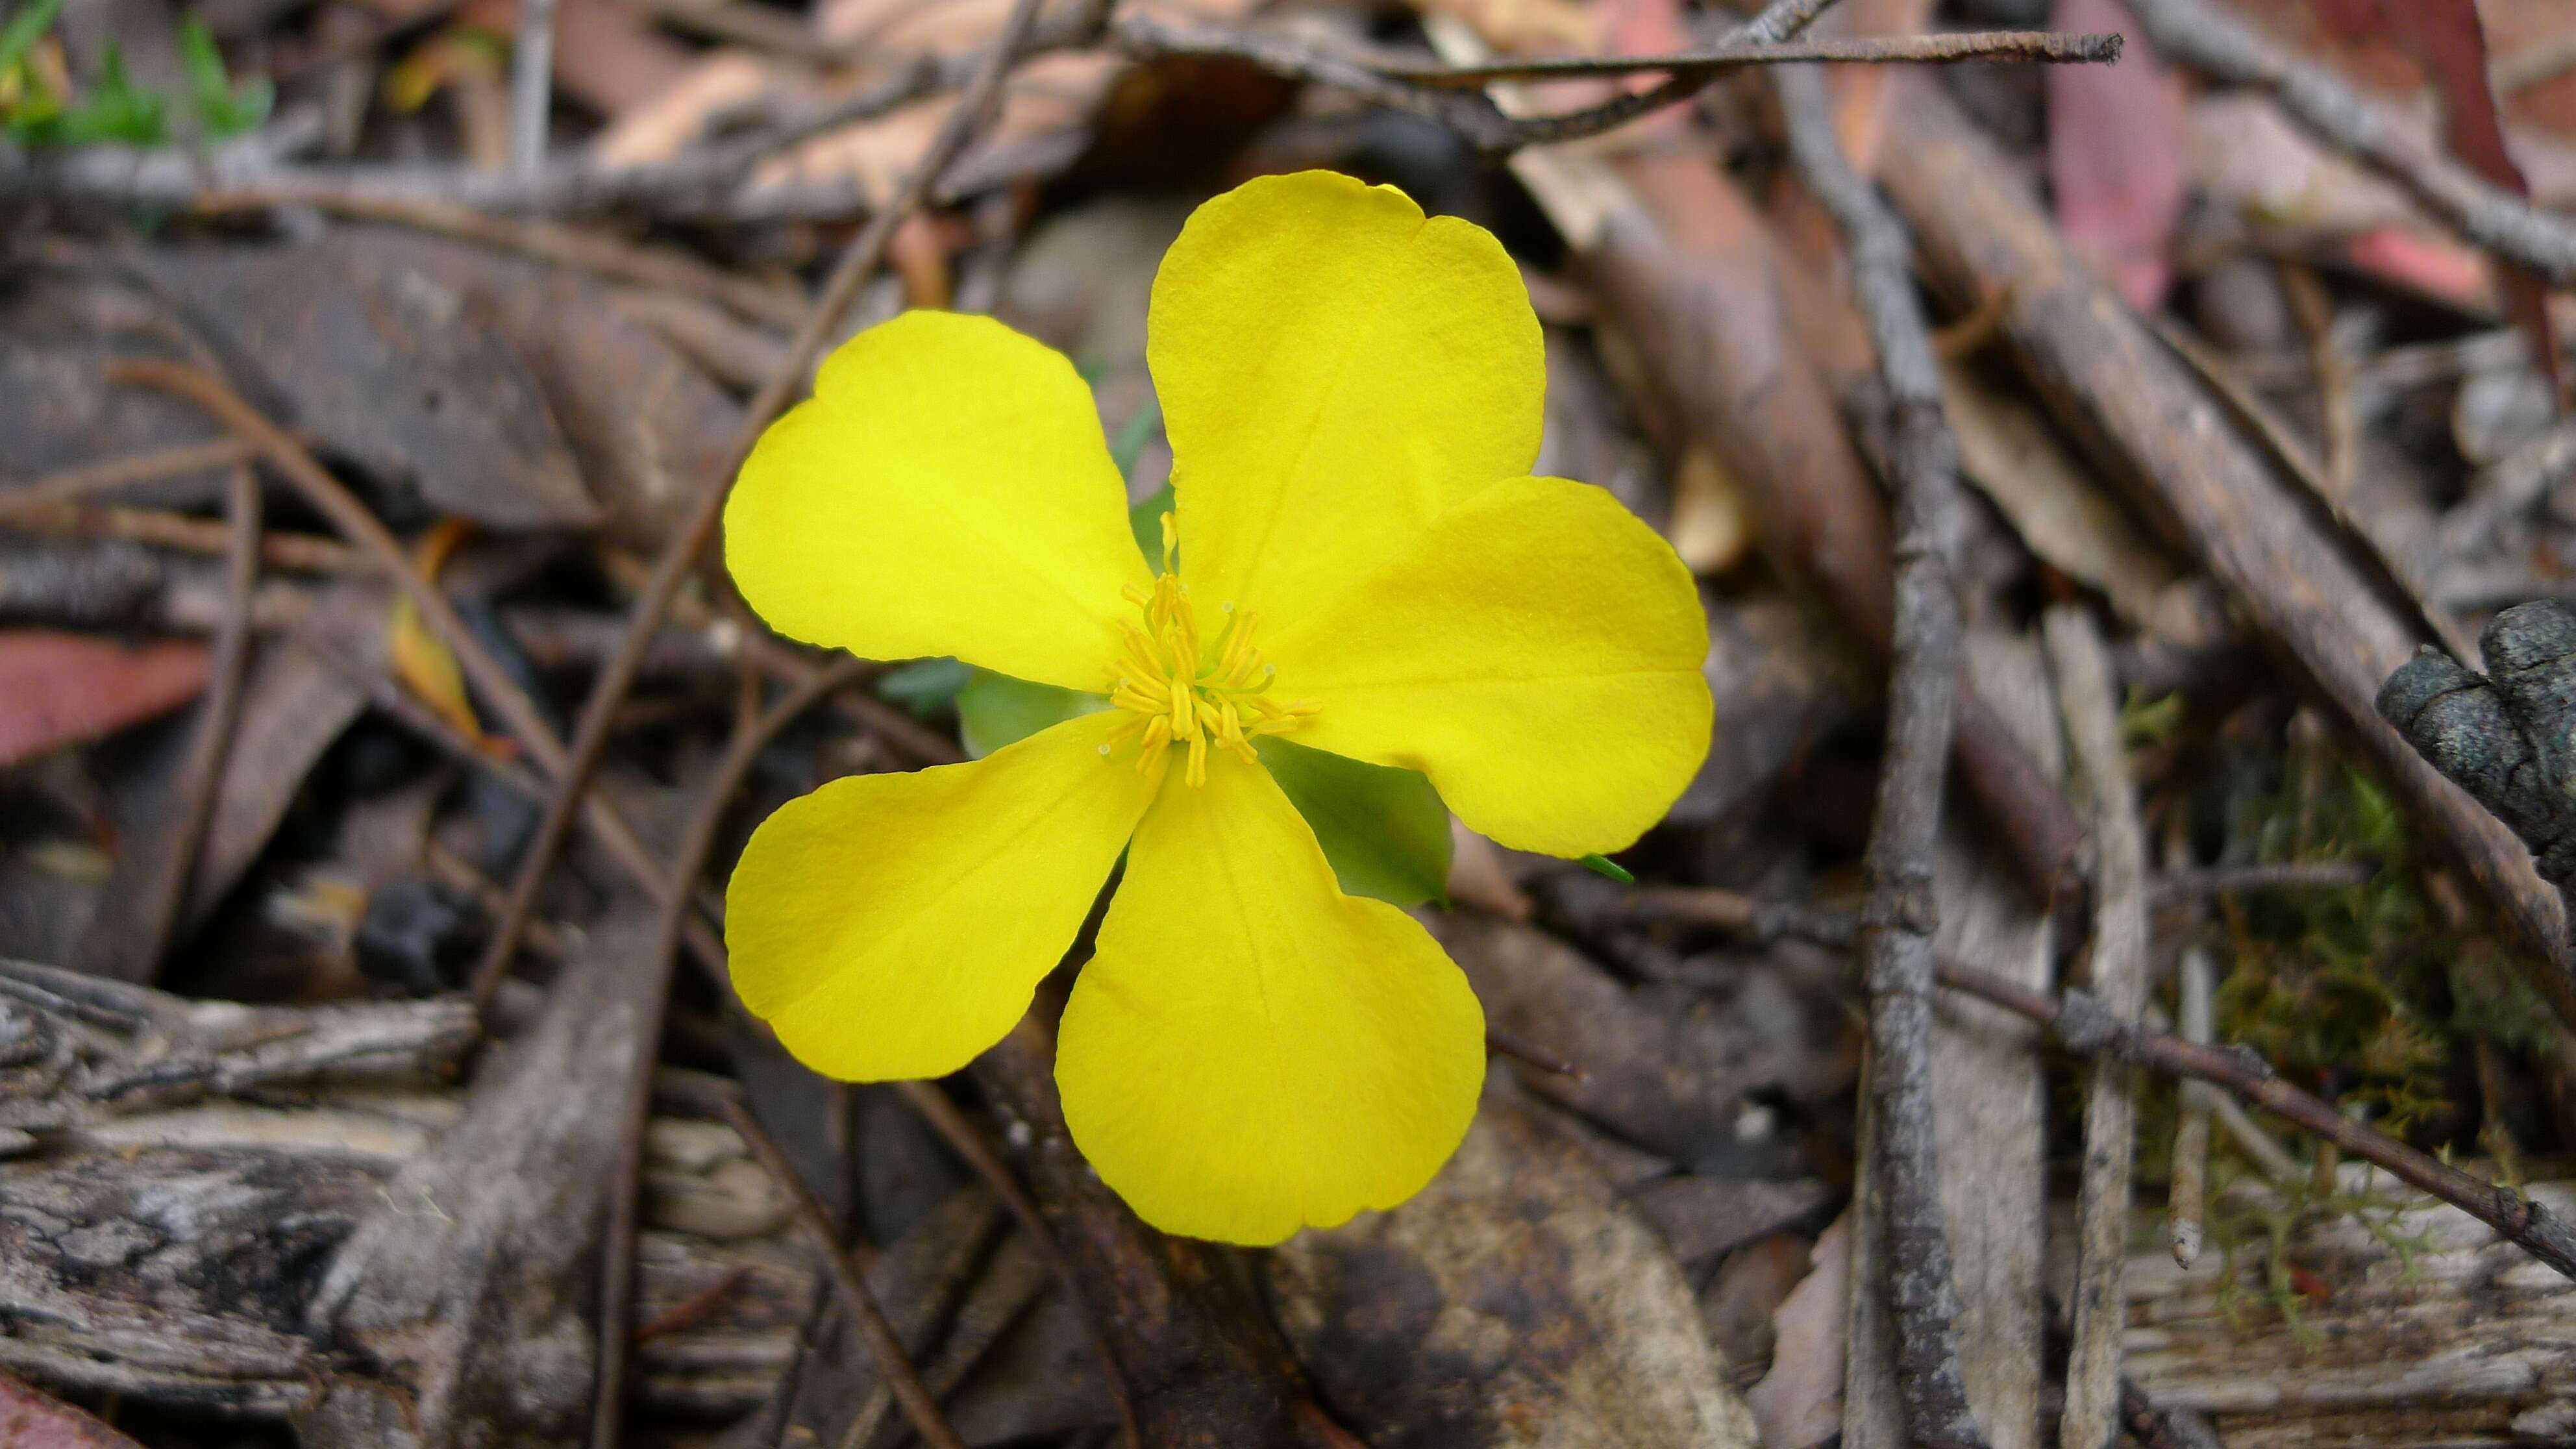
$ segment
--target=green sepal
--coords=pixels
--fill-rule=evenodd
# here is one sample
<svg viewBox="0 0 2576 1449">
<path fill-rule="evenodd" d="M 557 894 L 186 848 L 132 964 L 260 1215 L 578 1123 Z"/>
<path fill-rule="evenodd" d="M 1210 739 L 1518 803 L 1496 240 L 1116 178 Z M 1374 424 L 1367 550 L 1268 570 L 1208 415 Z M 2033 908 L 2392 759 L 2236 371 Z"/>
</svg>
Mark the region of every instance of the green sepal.
<svg viewBox="0 0 2576 1449">
<path fill-rule="evenodd" d="M 1444 905 L 1452 847 L 1448 811 L 1425 776 L 1413 771 L 1369 764 L 1272 737 L 1252 741 L 1265 767 L 1313 831 L 1344 892 L 1408 907 L 1429 902 Z M 1100 695 L 1029 682 L 979 669 L 954 699 L 966 754 L 979 759 L 1053 725 L 1110 707 Z"/>
<path fill-rule="evenodd" d="M 953 707 L 958 696 L 977 674 L 973 667 L 949 656 L 915 660 L 889 669 L 875 681 L 874 690 L 880 698 L 900 706 L 918 719 L 926 719 Z"/>
<path fill-rule="evenodd" d="M 1633 874 L 1605 856 L 1595 853 L 1581 857 L 1580 864 L 1598 874 L 1624 885 L 1632 885 L 1636 882 Z"/>
<path fill-rule="evenodd" d="M 1260 737 L 1252 743 L 1275 780 L 1312 829 L 1345 893 L 1385 900 L 1400 907 L 1447 902 L 1446 886 L 1452 851 L 1449 812 L 1426 777 L 1415 771 L 1369 764 L 1274 737 Z"/>
<path fill-rule="evenodd" d="M 972 678 L 955 696 L 962 745 L 969 756 L 978 759 L 1056 724 L 1110 707 L 1105 696 L 1027 681 L 976 668 Z"/>
<path fill-rule="evenodd" d="M 1167 483 L 1151 496 L 1131 506 L 1129 510 L 1131 530 L 1150 568 L 1159 574 L 1162 555 L 1161 517 L 1175 508 L 1176 498 L 1173 486 Z"/>
</svg>

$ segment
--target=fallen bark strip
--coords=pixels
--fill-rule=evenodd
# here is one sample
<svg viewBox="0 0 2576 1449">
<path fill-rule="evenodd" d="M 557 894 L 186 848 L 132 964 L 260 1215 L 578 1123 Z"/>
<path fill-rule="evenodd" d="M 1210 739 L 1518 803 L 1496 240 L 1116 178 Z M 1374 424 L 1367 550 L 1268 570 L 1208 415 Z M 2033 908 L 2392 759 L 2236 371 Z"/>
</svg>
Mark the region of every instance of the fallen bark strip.
<svg viewBox="0 0 2576 1449">
<path fill-rule="evenodd" d="M 454 1064 L 477 1034 L 470 1009 L 457 997 L 398 1003 L 355 1003 L 307 1008 L 255 1007 L 215 1001 L 189 1001 L 161 992 L 31 963 L 0 959 L 0 1127 L 38 1134 L 63 1131 L 121 1116 L 289 1083 L 416 1078 Z"/>
<path fill-rule="evenodd" d="M 2460 865 L 2499 917 L 2524 976 L 2565 1023 L 2576 1024 L 2576 981 L 2565 965 L 2565 913 L 2511 831 L 2417 756 L 2375 710 L 2378 687 L 2423 641 L 2406 615 L 2368 585 L 2366 573 L 2332 543 L 2191 377 L 2122 303 L 2078 262 L 1998 149 L 1935 88 L 1894 76 L 1901 118 L 1887 130 L 1881 175 L 1891 196 L 1912 222 L 1934 279 L 1965 304 L 1993 304 L 2012 353 L 2054 415 L 2225 588 L 2269 642 L 2292 657 L 2356 739 L 2398 799 Z"/>
<path fill-rule="evenodd" d="M 309 1449 L 429 1449 L 476 1443 L 577 1442 L 592 1408 L 600 1244 L 610 1204 L 606 1189 L 625 1124 L 621 1087 L 657 1049 L 661 978 L 635 966 L 655 931 L 655 914 L 639 892 L 619 896 L 549 991 L 543 1017 L 526 1036 L 486 1055 L 467 1099 L 466 1118 L 386 1185 L 384 1201 L 330 1254 L 305 1315 L 310 1332 L 348 1357 L 296 1420 Z"/>
<path fill-rule="evenodd" d="M 577 1211 L 548 1216 L 550 1202 L 598 1195 L 579 1155 L 534 1149 L 527 1175 L 494 1170 L 514 1123 L 544 1131 L 607 1118 L 615 1105 L 564 1070 L 496 1115 L 469 1113 L 470 1102 L 501 1094 L 442 1085 L 475 1025 L 463 998 L 292 1008 L 200 1002 L 24 963 L 0 963 L 0 1366 L 60 1389 L 230 1416 L 277 1418 L 307 1413 L 358 1378 L 422 1367 L 421 1427 L 453 1424 L 459 1392 L 498 1381 L 503 1402 L 523 1409 L 553 1393 L 577 1416 L 587 1380 L 561 1372 L 582 1336 L 506 1332 L 512 1309 L 549 1302 L 596 1254 Z M 750 1195 L 728 1165 L 744 1165 L 740 1143 L 721 1126 L 657 1119 L 643 1299 L 655 1315 L 725 1282 L 724 1295 L 658 1335 L 642 1354 L 641 1398 L 658 1409 L 722 1415 L 758 1404 L 788 1362 L 817 1265 L 783 1238 L 784 1214 L 765 1187 Z M 454 1315 L 393 1339 L 383 1359 L 338 1354 L 307 1320 L 324 1270 L 361 1259 L 362 1303 L 428 1295 Z M 564 1035 L 544 1029 L 503 1049 L 543 1069 L 566 1064 Z M 619 979 L 615 932 L 601 932 L 581 973 L 613 991 Z M 584 1022 L 578 1043 L 599 1045 L 618 1030 L 611 1011 Z"/>
</svg>

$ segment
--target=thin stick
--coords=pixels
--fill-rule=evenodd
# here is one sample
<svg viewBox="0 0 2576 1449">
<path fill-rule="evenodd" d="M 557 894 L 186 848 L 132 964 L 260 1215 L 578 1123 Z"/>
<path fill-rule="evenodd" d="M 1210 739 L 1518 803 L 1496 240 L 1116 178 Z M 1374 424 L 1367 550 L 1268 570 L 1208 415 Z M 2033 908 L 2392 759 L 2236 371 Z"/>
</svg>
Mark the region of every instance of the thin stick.
<svg viewBox="0 0 2576 1449">
<path fill-rule="evenodd" d="M 1655 55 L 1584 56 L 1518 60 L 1467 66 L 1375 66 L 1378 75 L 1437 89 L 1473 87 L 1504 80 L 1548 80 L 1585 77 L 1614 77 L 1653 71 L 1695 76 L 1720 74 L 1750 66 L 1808 62 L 1857 63 L 1940 63 L 1970 61 L 2070 63 L 2116 62 L 2123 44 L 2118 34 L 2076 34 L 2042 31 L 1990 31 L 1790 42 L 1726 42 L 1703 50 Z"/>
<path fill-rule="evenodd" d="M 557 0 L 520 0 L 518 29 L 512 67 L 510 109 L 510 170 L 524 178 L 540 172 L 547 152 Z"/>
<path fill-rule="evenodd" d="M 417 606 L 426 622 L 455 655 L 466 676 L 500 714 L 527 751 L 560 782 L 568 774 L 567 750 L 522 688 L 463 621 L 440 591 L 430 584 L 391 533 L 295 440 L 267 420 L 214 375 L 184 363 L 148 359 L 114 362 L 108 369 L 109 380 L 155 386 L 190 399 L 249 442 L 340 532 L 373 558 Z M 650 894 L 661 900 L 672 888 L 653 867 L 637 836 L 606 799 L 586 799 L 584 811 Z M 469 987 L 479 1010 L 488 1007 L 500 977 L 478 975 Z M 560 790 L 549 801 L 566 798 Z"/>
<path fill-rule="evenodd" d="M 456 656 L 470 682 L 491 702 L 526 749 L 553 773 L 562 773 L 563 748 L 526 694 L 453 609 L 444 594 L 426 580 L 392 533 L 304 449 L 219 379 L 195 366 L 161 359 L 130 359 L 108 364 L 108 381 L 154 387 L 191 401 L 258 450 L 338 532 L 376 559 Z"/>
<path fill-rule="evenodd" d="M 2266 865 L 2180 870 L 2161 875 L 2153 882 L 2152 893 L 2159 905 L 2217 895 L 2259 890 L 2333 890 L 2363 885 L 2376 876 L 2380 867 L 2372 861 L 2339 860 L 2291 862 Z"/>
<path fill-rule="evenodd" d="M 232 535 L 227 524 L 166 510 L 81 503 L 57 503 L 8 510 L 0 519 L 0 528 L 123 540 L 193 553 L 228 556 Z M 266 531 L 258 542 L 259 560 L 267 568 L 304 573 L 374 573 L 373 561 L 336 540 L 311 534 Z"/>
<path fill-rule="evenodd" d="M 6 520 L 130 485 L 146 483 L 243 463 L 258 455 L 258 446 L 244 437 L 230 436 L 209 441 L 159 449 L 71 468 L 0 492 L 0 520 Z"/>
<path fill-rule="evenodd" d="M 511 883 L 510 898 L 471 980 L 477 1000 L 486 1000 L 508 970 L 518 934 L 611 731 L 616 715 L 647 647 L 680 586 L 715 533 L 735 475 L 761 433 L 802 384 L 806 370 L 867 278 L 875 272 L 900 221 L 914 211 L 981 124 L 1039 10 L 1039 0 L 1017 0 L 996 42 L 986 53 L 983 65 L 892 201 L 877 212 L 844 252 L 818 300 L 788 347 L 783 364 L 748 405 L 741 424 L 700 487 L 688 517 L 658 560 L 616 651 L 601 668 L 582 711 L 564 768 L 556 772 L 557 787 Z"/>
<path fill-rule="evenodd" d="M 805 301 L 780 288 L 719 270 L 678 251 L 634 245 L 616 238 L 552 222 L 493 215 L 445 200 L 359 192 L 307 195 L 301 203 L 346 216 L 456 236 L 588 271 L 600 276 L 658 290 L 687 292 L 707 296 L 747 319 L 772 326 L 793 327 L 805 313 Z M 218 214 L 230 210 L 265 209 L 266 203 L 253 196 L 235 194 L 211 198 L 200 210 Z"/>
<path fill-rule="evenodd" d="M 1642 115 L 1691 99 L 1716 82 L 1719 72 L 1696 75 L 1672 75 L 1641 92 L 1630 92 L 1584 111 L 1541 116 L 1527 91 L 1508 87 L 1488 91 L 1513 123 L 1515 134 L 1528 146 L 1601 134 Z M 1836 0 L 1773 0 L 1752 19 L 1720 36 L 1720 45 L 1780 44 L 1795 38 Z M 1552 189 L 1580 190 L 1584 183 L 1565 178 L 1545 179 L 1548 157 L 1525 150 L 1514 158 L 1514 169 L 1550 211 L 1553 223 L 1579 245 L 1588 245 L 1561 204 L 1548 201 Z M 1473 41 L 1475 32 L 1456 22 L 1443 22 L 1436 17 L 1426 27 L 1435 45 L 1450 53 L 1444 36 Z M 1487 55 L 1479 39 L 1471 56 L 1449 58 L 1482 60 Z"/>
<path fill-rule="evenodd" d="M 1959 1357 L 1956 1321 L 1962 1311 L 1942 1213 L 1929 1070 L 1936 907 L 1932 868 L 1961 664 L 1959 619 L 1949 561 L 1961 509 L 1956 444 L 1944 412 L 1942 378 L 1913 286 L 1910 246 L 1899 223 L 1839 150 L 1820 74 L 1810 67 L 1773 71 L 1795 162 L 1808 188 L 1834 217 L 1850 260 L 1853 297 L 1870 333 L 1890 409 L 1889 450 L 1896 489 L 1895 620 L 1884 754 L 1872 830 L 1864 859 L 1870 894 L 1859 935 L 1869 992 L 1873 1099 L 1887 1207 L 1887 1236 L 1900 1382 L 1910 1437 L 1978 1447 L 1988 1443 L 1970 1408 Z"/>
<path fill-rule="evenodd" d="M 259 487 L 247 463 L 238 463 L 227 482 L 227 512 L 231 541 L 226 557 L 226 609 L 215 638 L 209 688 L 179 780 L 180 806 L 160 847 L 164 852 L 137 908 L 143 923 L 134 948 L 140 957 L 132 963 L 146 981 L 155 974 L 183 913 L 199 854 L 213 818 L 239 718 L 253 636 L 253 601 L 258 582 L 261 505 Z"/>
<path fill-rule="evenodd" d="M 2050 609 L 2043 628 L 2072 752 L 2091 799 L 2096 907 L 2090 960 L 2091 978 L 2107 1009 L 2124 1020 L 2136 1020 L 2145 1001 L 2148 935 L 2144 837 L 2120 741 L 2117 694 L 2104 641 L 2090 615 L 2077 605 Z M 2134 1072 L 2124 1061 L 2097 1058 L 2086 1082 L 2085 1143 L 2078 1212 L 2076 1281 L 2070 1307 L 2072 1341 L 2059 1442 L 2071 1449 L 2107 1449 L 2118 1435 L 2121 1418 L 2122 1335 L 2126 1327 L 2125 1273 L 2136 1111 Z"/>
<path fill-rule="evenodd" d="M 799 1177 L 781 1149 L 756 1120 L 735 1092 L 716 1096 L 718 1106 L 760 1164 L 778 1184 L 802 1226 L 824 1256 L 844 1310 L 870 1348 L 891 1391 L 921 1437 L 936 1449 L 965 1449 L 902 1348 L 901 1343 L 869 1286 L 838 1242 L 824 1207 Z"/>
<path fill-rule="evenodd" d="M 1834 4 L 1837 0 L 1772 0 L 1761 11 L 1725 36 L 1726 43 L 1775 44 L 1791 40 L 1800 34 Z"/>
<path fill-rule="evenodd" d="M 731 802 L 756 759 L 781 730 L 821 698 L 860 677 L 864 662 L 846 658 L 815 673 L 766 711 L 740 720 L 686 827 L 669 879 L 674 886 L 661 905 L 654 947 L 637 968 L 654 973 L 642 1041 L 658 1044 L 669 999 L 671 969 L 690 913 L 691 885 L 700 877 Z M 640 1183 L 657 1052 L 649 1049 L 637 1055 L 634 1075 L 627 1084 L 626 1110 L 618 1155 L 609 1179 L 609 1220 L 603 1243 L 597 1374 L 591 1442 L 593 1449 L 616 1449 L 622 1437 L 626 1372 L 633 1335 L 632 1314 L 636 1242 L 640 1227 Z M 746 671 L 745 702 L 757 706 L 759 675 Z M 818 1221 L 825 1249 L 836 1259 L 841 1255 L 826 1223 Z M 803 1190 L 790 1168 L 781 1183 Z M 923 1436 L 939 1442 L 928 1425 Z"/>
<path fill-rule="evenodd" d="M 2562 286 L 2576 280 L 2576 226 L 2493 184 L 2434 148 L 2399 116 L 2367 98 L 2325 67 L 2305 60 L 2204 0 L 2132 0 L 2132 14 L 2162 57 L 2223 81 L 2269 92 L 2291 118 L 2328 147 L 2352 156 L 2393 181 L 2473 243 L 2542 273 Z"/>
<path fill-rule="evenodd" d="M 2180 1117 L 2174 1142 L 2168 1193 L 2168 1236 L 2173 1258 L 2186 1270 L 2196 1265 L 2204 1243 L 2207 1160 L 2214 1093 L 2205 1083 L 2185 1082 L 2180 1089 Z M 2179 966 L 2181 1036 L 2195 1046 L 2209 1046 L 2214 1036 L 2213 988 L 2214 966 L 2206 949 L 2196 945 L 2182 951 Z"/>
</svg>

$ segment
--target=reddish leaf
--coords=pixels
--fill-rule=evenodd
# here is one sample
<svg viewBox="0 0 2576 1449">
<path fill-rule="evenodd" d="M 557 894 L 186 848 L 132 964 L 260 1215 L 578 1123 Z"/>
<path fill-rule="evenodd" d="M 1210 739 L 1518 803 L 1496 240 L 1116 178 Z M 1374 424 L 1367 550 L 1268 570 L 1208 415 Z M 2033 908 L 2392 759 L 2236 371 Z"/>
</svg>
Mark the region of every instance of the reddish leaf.
<svg viewBox="0 0 2576 1449">
<path fill-rule="evenodd" d="M 2423 69 L 2440 104 L 2442 145 L 2457 159 L 2499 187 L 2526 198 L 2531 194 L 2525 178 L 2508 152 L 2498 101 L 2490 84 L 2488 46 L 2475 0 L 2310 0 L 2331 24 L 2367 35 L 2381 36 L 2410 54 Z M 2525 334 L 2554 399 L 2562 396 L 2560 354 L 2546 311 L 2547 283 L 2537 272 L 2496 262 L 2497 291 L 2507 315 Z"/>
<path fill-rule="evenodd" d="M 2159 304 L 2171 280 L 2170 243 L 2185 197 L 2186 101 L 2183 85 L 2146 44 L 2122 0 L 2057 0 L 2051 24 L 2061 31 L 2117 32 L 2127 36 L 2127 47 L 2117 65 L 2051 67 L 2048 76 L 2049 120 L 2048 161 L 2057 219 L 2072 244 L 2142 312 Z"/>
<path fill-rule="evenodd" d="M 166 712 L 195 697 L 205 686 L 210 666 L 210 651 L 200 642 L 168 641 L 133 647 L 85 635 L 42 630 L 0 631 L 0 768 L 11 765 L 69 743 L 95 738 Z"/>
<path fill-rule="evenodd" d="M 94 1418 L 40 1392 L 12 1376 L 0 1372 L 0 1444 L 15 1449 L 142 1449 L 135 1441 L 111 1429 Z"/>
<path fill-rule="evenodd" d="M 2400 226 L 2381 226 L 2353 235 L 2345 247 L 2347 259 L 2355 268 L 2465 310 L 2483 309 L 2495 301 L 2484 255 L 2445 236 L 2428 235 Z"/>
</svg>

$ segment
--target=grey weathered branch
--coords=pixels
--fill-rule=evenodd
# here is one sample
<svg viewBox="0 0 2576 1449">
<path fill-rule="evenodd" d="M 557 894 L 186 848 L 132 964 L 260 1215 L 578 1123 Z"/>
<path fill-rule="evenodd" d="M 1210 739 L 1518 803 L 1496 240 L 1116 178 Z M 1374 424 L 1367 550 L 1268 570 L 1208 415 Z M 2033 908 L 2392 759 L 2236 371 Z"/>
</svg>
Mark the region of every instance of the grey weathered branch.
<svg viewBox="0 0 2576 1449">
<path fill-rule="evenodd" d="M 460 998 L 278 1009 L 178 998 L 161 992 L 25 962 L 0 959 L 0 1128 L 47 1132 L 271 1085 L 331 1079 L 421 1078 L 449 1066 L 476 1036 L 472 1013 Z"/>
<path fill-rule="evenodd" d="M 2325 67 L 2302 59 L 2205 0 L 2131 0 L 2132 13 L 2161 56 L 2225 82 L 2258 88 L 2271 94 L 2290 117 L 2328 146 L 2351 155 L 2397 183 L 2470 240 L 2563 285 L 2576 279 L 2576 226 L 2491 183 L 2433 148 L 2387 108 L 2370 100 Z"/>
<path fill-rule="evenodd" d="M 1957 449 L 1946 415 L 1940 370 L 1911 277 L 1911 248 L 1902 226 L 1840 151 L 1820 74 L 1794 66 L 1774 73 L 1801 179 L 1835 218 L 1850 258 L 1854 299 L 1869 330 L 1891 410 L 1890 449 L 1896 495 L 1896 610 L 1885 750 L 1865 864 L 1870 894 L 1859 933 L 1870 1000 L 1871 1092 L 1887 1192 L 1888 1255 L 1908 1432 L 1916 1442 L 1985 1443 L 1968 1401 L 1955 1328 L 1961 1309 L 1941 1207 L 1929 1070 L 1934 960 L 1933 862 L 1962 656 L 1961 624 L 1949 570 L 1962 508 Z"/>
</svg>

